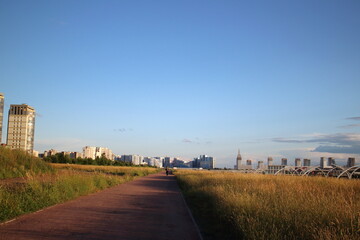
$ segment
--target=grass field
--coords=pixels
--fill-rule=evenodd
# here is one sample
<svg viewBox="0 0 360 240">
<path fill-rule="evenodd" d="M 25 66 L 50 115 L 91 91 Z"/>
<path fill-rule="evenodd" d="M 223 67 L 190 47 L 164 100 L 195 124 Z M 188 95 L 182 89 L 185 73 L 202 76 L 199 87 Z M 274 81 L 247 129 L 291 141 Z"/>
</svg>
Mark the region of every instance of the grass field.
<svg viewBox="0 0 360 240">
<path fill-rule="evenodd" d="M 176 172 L 177 179 L 194 214 L 202 229 L 205 239 L 360 239 L 360 181 L 330 178 L 310 177 L 278 176 L 233 173 L 229 172 L 199 171 L 180 170 Z"/>
<path fill-rule="evenodd" d="M 126 167 L 61 164 L 50 164 L 46 163 L 40 159 L 32 157 L 24 152 L 7 149 L 0 147 L 0 173 L 2 173 L 0 180 L 0 223 L 23 214 L 28 213 L 56 204 L 60 203 L 113 186 L 132 180 L 136 177 L 143 176 L 159 171 L 159 169 L 146 167 Z"/>
</svg>

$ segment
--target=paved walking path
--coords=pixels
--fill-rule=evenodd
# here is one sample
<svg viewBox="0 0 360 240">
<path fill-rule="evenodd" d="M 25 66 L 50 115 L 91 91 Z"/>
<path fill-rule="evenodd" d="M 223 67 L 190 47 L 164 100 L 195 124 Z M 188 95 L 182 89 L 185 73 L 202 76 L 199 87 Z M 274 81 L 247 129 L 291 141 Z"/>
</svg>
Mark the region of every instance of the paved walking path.
<svg viewBox="0 0 360 240">
<path fill-rule="evenodd" d="M 21 239 L 47 239 L 63 239 L 67 240 L 80 239 L 90 240 L 95 239 L 109 239 L 114 240 L 121 239 L 137 239 L 141 240 L 150 239 L 181 239 L 185 240 L 200 239 L 196 226 L 193 222 L 179 189 L 174 176 L 167 176 L 162 172 L 137 179 L 133 181 L 87 196 L 81 197 L 75 200 L 48 208 L 42 211 L 22 216 L 11 222 L 0 225 L 0 240 Z"/>
</svg>

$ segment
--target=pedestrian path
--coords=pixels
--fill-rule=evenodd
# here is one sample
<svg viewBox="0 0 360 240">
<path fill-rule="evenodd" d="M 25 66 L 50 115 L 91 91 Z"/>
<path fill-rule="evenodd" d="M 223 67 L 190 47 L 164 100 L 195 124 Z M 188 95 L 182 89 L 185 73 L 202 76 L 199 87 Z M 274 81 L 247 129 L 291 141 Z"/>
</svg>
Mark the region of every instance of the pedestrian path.
<svg viewBox="0 0 360 240">
<path fill-rule="evenodd" d="M 63 239 L 67 240 L 80 239 L 110 239 L 114 240 L 119 239 L 139 240 L 154 239 L 194 240 L 201 239 L 197 227 L 194 223 L 173 175 L 166 176 L 164 172 L 140 178 L 103 191 L 45 209 L 45 210 L 23 216 L 13 221 L 0 225 L 0 240 L 38 239 Z"/>
</svg>

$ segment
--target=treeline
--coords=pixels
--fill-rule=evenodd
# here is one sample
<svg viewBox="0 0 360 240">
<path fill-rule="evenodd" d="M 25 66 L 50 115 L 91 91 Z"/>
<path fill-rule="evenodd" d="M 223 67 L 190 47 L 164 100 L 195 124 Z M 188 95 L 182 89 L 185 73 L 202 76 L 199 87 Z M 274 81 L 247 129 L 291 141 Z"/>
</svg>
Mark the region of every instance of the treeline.
<svg viewBox="0 0 360 240">
<path fill-rule="evenodd" d="M 90 165 L 94 165 L 115 166 L 136 166 L 129 162 L 119 161 L 115 161 L 108 159 L 104 156 L 100 157 L 96 157 L 96 159 L 86 158 L 78 158 L 74 159 L 69 156 L 62 153 L 56 153 L 55 155 L 44 157 L 44 161 L 51 163 L 62 163 L 73 164 Z"/>
</svg>

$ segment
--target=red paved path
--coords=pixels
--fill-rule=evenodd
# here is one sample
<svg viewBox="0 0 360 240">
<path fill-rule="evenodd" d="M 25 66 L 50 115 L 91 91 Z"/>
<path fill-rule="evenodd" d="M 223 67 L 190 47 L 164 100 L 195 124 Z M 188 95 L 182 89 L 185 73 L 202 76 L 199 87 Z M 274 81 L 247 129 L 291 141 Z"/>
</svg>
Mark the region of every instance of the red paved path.
<svg viewBox="0 0 360 240">
<path fill-rule="evenodd" d="M 130 182 L 87 196 L 34 213 L 20 217 L 14 221 L 0 225 L 0 240 L 17 239 L 64 239 L 68 240 L 77 239 L 140 239 L 181 239 L 185 240 L 200 239 L 196 226 L 193 222 L 178 187 L 174 176 L 167 176 L 163 173 L 159 173 L 140 178 Z"/>
</svg>

